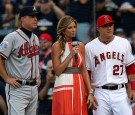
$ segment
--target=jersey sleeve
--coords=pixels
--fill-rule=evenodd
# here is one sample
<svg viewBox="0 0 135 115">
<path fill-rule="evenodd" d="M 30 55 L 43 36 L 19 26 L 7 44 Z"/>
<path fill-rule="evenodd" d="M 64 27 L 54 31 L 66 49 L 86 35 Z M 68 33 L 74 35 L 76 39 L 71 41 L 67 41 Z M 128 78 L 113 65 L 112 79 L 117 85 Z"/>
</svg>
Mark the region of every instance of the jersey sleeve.
<svg viewBox="0 0 135 115">
<path fill-rule="evenodd" d="M 127 42 L 127 46 L 126 59 L 126 66 L 128 66 L 135 62 L 134 55 L 133 57 L 131 46 L 129 42 Z"/>
<path fill-rule="evenodd" d="M 12 51 L 13 45 L 13 38 L 12 34 L 8 34 L 3 40 L 0 45 L 0 55 L 6 59 L 7 59 Z"/>
<path fill-rule="evenodd" d="M 87 70 L 91 70 L 90 67 L 90 62 L 89 49 L 87 44 L 85 47 L 85 57 Z"/>
</svg>

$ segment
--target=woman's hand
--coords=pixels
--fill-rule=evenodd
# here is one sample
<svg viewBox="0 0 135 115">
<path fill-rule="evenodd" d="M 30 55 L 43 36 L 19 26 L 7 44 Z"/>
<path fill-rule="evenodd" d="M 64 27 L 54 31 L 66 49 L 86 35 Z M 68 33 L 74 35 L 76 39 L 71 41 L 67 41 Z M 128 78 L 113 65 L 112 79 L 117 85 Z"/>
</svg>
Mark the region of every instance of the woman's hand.
<svg viewBox="0 0 135 115">
<path fill-rule="evenodd" d="M 90 107 L 94 110 L 96 110 L 98 105 L 96 98 L 91 94 L 89 94 L 87 100 L 88 108 L 90 108 Z"/>
<path fill-rule="evenodd" d="M 73 48 L 70 52 L 73 57 L 77 52 L 78 54 L 78 46 L 77 46 L 73 47 Z"/>
</svg>

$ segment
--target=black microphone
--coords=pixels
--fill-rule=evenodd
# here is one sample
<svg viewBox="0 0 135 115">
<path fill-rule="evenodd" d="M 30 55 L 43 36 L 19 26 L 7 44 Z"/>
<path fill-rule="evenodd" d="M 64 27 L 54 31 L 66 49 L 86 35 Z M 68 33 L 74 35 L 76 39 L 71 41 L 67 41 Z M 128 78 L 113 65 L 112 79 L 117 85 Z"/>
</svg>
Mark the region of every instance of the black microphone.
<svg viewBox="0 0 135 115">
<path fill-rule="evenodd" d="M 78 41 L 73 41 L 72 44 L 73 47 L 78 46 Z M 78 62 L 78 54 L 76 52 L 75 56 L 75 60 L 77 64 Z"/>
</svg>

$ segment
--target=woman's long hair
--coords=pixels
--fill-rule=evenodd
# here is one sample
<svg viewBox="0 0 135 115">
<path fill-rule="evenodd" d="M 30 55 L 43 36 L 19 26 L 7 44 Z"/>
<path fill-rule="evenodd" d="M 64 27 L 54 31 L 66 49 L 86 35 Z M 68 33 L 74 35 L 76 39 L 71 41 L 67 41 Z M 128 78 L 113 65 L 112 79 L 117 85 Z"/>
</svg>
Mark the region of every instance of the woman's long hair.
<svg viewBox="0 0 135 115">
<path fill-rule="evenodd" d="M 69 24 L 72 24 L 70 23 L 75 22 L 77 26 L 77 22 L 73 17 L 69 16 L 65 16 L 61 18 L 58 23 L 57 28 L 57 37 L 60 44 L 60 46 L 62 50 L 62 53 L 61 54 L 62 56 L 65 50 L 65 45 L 67 41 L 66 42 L 65 34 L 64 33 Z"/>
</svg>

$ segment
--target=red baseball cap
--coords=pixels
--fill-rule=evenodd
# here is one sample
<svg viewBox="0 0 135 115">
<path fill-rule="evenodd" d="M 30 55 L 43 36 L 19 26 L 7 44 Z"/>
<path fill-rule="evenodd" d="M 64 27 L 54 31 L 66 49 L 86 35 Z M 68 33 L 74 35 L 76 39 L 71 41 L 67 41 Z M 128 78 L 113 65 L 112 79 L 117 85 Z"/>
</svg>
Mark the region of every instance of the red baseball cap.
<svg viewBox="0 0 135 115">
<path fill-rule="evenodd" d="M 44 40 L 48 41 L 52 43 L 53 41 L 51 35 L 46 33 L 44 33 L 40 35 L 39 40 Z"/>
<path fill-rule="evenodd" d="M 107 24 L 111 23 L 115 23 L 114 22 L 111 16 L 107 15 L 102 15 L 98 17 L 97 22 L 97 26 L 100 27 Z"/>
</svg>

